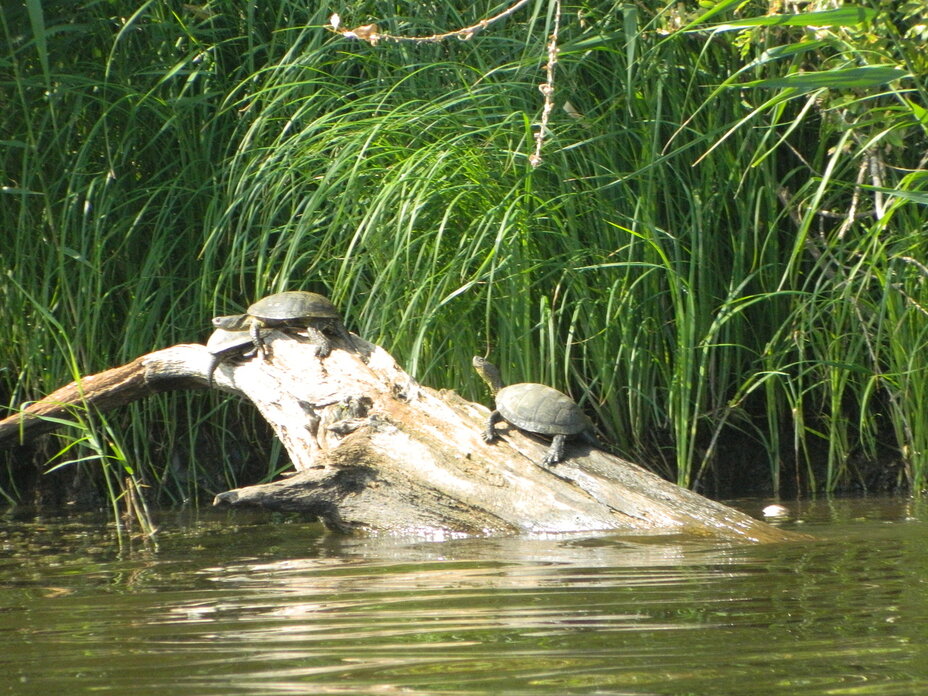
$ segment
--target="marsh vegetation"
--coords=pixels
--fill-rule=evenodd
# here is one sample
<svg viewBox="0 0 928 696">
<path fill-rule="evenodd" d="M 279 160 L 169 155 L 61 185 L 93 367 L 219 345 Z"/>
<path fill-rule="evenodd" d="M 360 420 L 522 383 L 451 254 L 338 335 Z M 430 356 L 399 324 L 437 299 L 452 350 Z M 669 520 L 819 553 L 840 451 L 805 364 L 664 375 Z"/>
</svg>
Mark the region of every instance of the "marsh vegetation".
<svg viewBox="0 0 928 696">
<path fill-rule="evenodd" d="M 186 4 L 164 0 L 68 3 L 29 1 L 1 14 L 0 223 L 2 235 L 0 398 L 12 410 L 72 380 L 172 344 L 205 341 L 213 315 L 239 312 L 257 297 L 287 288 L 323 292 L 341 308 L 349 329 L 386 348 L 421 382 L 487 400 L 470 358 L 489 351 L 510 381 L 543 381 L 575 396 L 615 450 L 684 485 L 708 492 L 923 489 L 928 471 L 928 169 L 928 59 L 919 2 L 827 7 L 730 3 L 682 6 L 537 0 L 469 39 L 426 43 L 358 40 L 330 30 L 333 12 L 350 26 L 373 23 L 395 35 L 428 35 L 470 25 L 505 9 L 506 3 L 291 2 Z M 106 417 L 76 409 L 69 426 L 40 446 L 6 455 L 3 495 L 19 501 L 36 486 L 68 496 L 88 478 L 111 500 L 142 486 L 150 499 L 169 505 L 277 474 L 287 463 L 254 413 L 211 392 L 158 397 Z M 532 164 L 554 17 L 560 18 L 553 100 L 539 167 Z M 36 477 L 51 466 L 61 478 Z"/>
</svg>

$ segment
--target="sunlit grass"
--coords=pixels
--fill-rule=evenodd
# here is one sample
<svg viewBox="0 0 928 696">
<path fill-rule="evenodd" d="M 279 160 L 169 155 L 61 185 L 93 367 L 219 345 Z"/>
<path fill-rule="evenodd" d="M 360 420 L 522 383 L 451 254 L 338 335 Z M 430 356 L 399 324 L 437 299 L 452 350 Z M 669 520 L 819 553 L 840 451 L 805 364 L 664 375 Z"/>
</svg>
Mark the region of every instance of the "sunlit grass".
<svg viewBox="0 0 928 696">
<path fill-rule="evenodd" d="M 836 55 L 820 69 L 846 70 L 848 61 L 917 62 L 900 39 L 900 55 L 858 54 L 847 29 L 791 52 L 800 33 L 671 33 L 686 22 L 671 3 L 653 16 L 610 2 L 564 7 L 558 70 L 556 109 L 539 169 L 529 166 L 539 108 L 548 2 L 539 0 L 502 26 L 464 42 L 430 45 L 354 43 L 323 29 L 334 10 L 349 22 L 387 21 L 391 32 L 449 30 L 500 9 L 498 5 L 430 6 L 421 17 L 398 17 L 390 3 L 238 5 L 214 1 L 202 15 L 154 0 L 140 5 L 88 6 L 65 17 L 33 1 L 29 13 L 4 15 L 2 132 L 6 134 L 0 214 L 6 230 L 0 315 L 10 337 L 0 344 L 0 392 L 12 408 L 64 383 L 172 343 L 205 340 L 211 315 L 237 311 L 262 294 L 286 288 L 323 291 L 343 308 L 349 328 L 386 347 L 422 382 L 484 398 L 469 357 L 489 351 L 508 379 L 542 381 L 568 391 L 585 406 L 612 447 L 685 485 L 707 488 L 747 461 L 760 461 L 766 487 L 828 491 L 867 484 L 856 467 L 892 452 L 905 469 L 887 477 L 920 489 L 926 477 L 926 310 L 924 86 L 913 80 L 863 85 L 857 93 L 767 83 L 736 89 L 729 86 L 804 71 L 826 45 Z M 110 416 L 114 441 L 140 484 L 161 501 L 179 504 L 247 479 L 273 476 L 283 464 L 250 411 L 209 394 L 160 397 Z M 253 443 L 234 440 L 244 423 Z"/>
</svg>

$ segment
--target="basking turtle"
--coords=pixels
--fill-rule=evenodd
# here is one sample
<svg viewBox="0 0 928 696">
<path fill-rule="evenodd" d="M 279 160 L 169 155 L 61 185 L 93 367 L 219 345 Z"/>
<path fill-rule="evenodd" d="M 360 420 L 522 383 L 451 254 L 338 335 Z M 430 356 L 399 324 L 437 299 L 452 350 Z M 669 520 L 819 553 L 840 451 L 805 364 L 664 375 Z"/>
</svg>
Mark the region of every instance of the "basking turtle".
<svg viewBox="0 0 928 696">
<path fill-rule="evenodd" d="M 495 408 L 489 416 L 483 438 L 487 442 L 493 442 L 496 437 L 494 423 L 501 418 L 527 432 L 553 436 L 553 441 L 542 463 L 546 465 L 555 464 L 563 459 L 566 439 L 573 435 L 581 436 L 593 445 L 598 445 L 590 422 L 578 406 L 570 397 L 551 387 L 535 383 L 520 383 L 504 387 L 498 368 L 482 357 L 474 357 L 472 362 L 475 369 L 489 386 L 495 398 Z"/>
<path fill-rule="evenodd" d="M 209 338 L 206 346 L 211 355 L 211 362 L 207 371 L 208 383 L 211 389 L 213 385 L 213 375 L 221 360 L 241 351 L 241 356 L 253 355 L 253 351 L 243 351 L 247 347 L 252 347 L 254 343 L 249 330 L 240 330 L 234 331 L 221 328 L 216 328 Z M 261 330 L 261 334 L 266 334 L 268 330 Z"/>
<path fill-rule="evenodd" d="M 312 339 L 319 346 L 318 357 L 325 357 L 331 352 L 331 344 L 325 333 L 335 334 L 354 347 L 353 341 L 342 323 L 340 312 L 326 297 L 315 293 L 303 291 L 286 291 L 267 296 L 250 305 L 245 314 L 218 316 L 212 319 L 213 326 L 230 331 L 248 331 L 257 350 L 263 356 L 267 355 L 261 328 L 296 328 L 305 329 Z"/>
</svg>

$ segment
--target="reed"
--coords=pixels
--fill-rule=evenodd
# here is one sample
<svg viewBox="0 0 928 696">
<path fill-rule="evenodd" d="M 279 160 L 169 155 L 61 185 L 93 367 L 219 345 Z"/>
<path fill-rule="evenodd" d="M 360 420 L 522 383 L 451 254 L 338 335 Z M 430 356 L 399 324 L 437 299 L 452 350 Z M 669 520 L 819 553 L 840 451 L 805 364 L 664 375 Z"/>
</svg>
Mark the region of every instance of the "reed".
<svg viewBox="0 0 928 696">
<path fill-rule="evenodd" d="M 469 40 L 428 44 L 352 41 L 325 28 L 334 11 L 350 26 L 374 22 L 394 34 L 431 34 L 463 27 L 504 9 L 495 3 L 443 3 L 404 17 L 388 2 L 236 4 L 222 0 L 179 10 L 163 0 L 84 5 L 76 11 L 33 0 L 3 17 L 2 89 L 4 274 L 0 290 L 0 319 L 10 330 L 0 346 L 0 392 L 11 409 L 70 380 L 174 343 L 206 339 L 211 315 L 239 310 L 257 296 L 288 287 L 323 291 L 343 308 L 349 328 L 389 349 L 420 381 L 483 398 L 469 356 L 489 350 L 511 380 L 543 381 L 570 392 L 588 409 L 612 447 L 684 485 L 733 494 L 726 482 L 796 492 L 926 485 L 925 231 L 925 72 L 913 16 L 892 23 L 865 8 L 815 32 L 762 19 L 738 25 L 732 2 L 689 17 L 670 2 L 653 13 L 609 1 L 562 5 L 554 102 L 539 168 L 531 167 L 554 1 L 538 0 Z M 110 416 L 111 479 L 166 503 L 194 502 L 202 493 L 276 474 L 285 464 L 253 414 L 212 394 L 160 397 Z"/>
</svg>

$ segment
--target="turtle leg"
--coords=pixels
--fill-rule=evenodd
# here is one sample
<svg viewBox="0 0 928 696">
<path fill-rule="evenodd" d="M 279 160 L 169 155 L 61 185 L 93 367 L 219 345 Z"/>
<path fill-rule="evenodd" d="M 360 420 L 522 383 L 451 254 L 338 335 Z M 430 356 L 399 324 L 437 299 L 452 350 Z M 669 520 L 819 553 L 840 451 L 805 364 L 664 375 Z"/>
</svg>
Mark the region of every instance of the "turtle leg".
<svg viewBox="0 0 928 696">
<path fill-rule="evenodd" d="M 554 435 L 553 441 L 549 449 L 542 462 L 545 466 L 555 464 L 559 462 L 563 459 L 566 439 L 566 435 L 562 434 Z"/>
<path fill-rule="evenodd" d="M 249 332 L 257 353 L 262 359 L 267 359 L 267 348 L 261 334 L 261 327 L 258 321 L 252 321 L 249 327 Z"/>
<path fill-rule="evenodd" d="M 485 430 L 482 434 L 482 437 L 486 443 L 491 443 L 496 439 L 496 435 L 494 427 L 494 423 L 500 419 L 501 415 L 498 410 L 493 410 L 489 416 L 486 425 Z"/>
<path fill-rule="evenodd" d="M 328 320 L 323 324 L 319 326 L 320 331 L 326 332 L 339 338 L 349 347 L 355 352 L 360 352 L 352 337 L 340 320 L 334 318 Z"/>
<path fill-rule="evenodd" d="M 360 352 L 352 337 L 345 327 L 341 322 L 336 322 L 334 327 L 334 332 L 355 352 Z"/>
<path fill-rule="evenodd" d="M 321 330 L 315 326 L 307 326 L 305 329 L 311 340 L 318 346 L 317 355 L 318 357 L 323 358 L 327 357 L 331 351 L 331 343 L 329 340 Z"/>
</svg>

